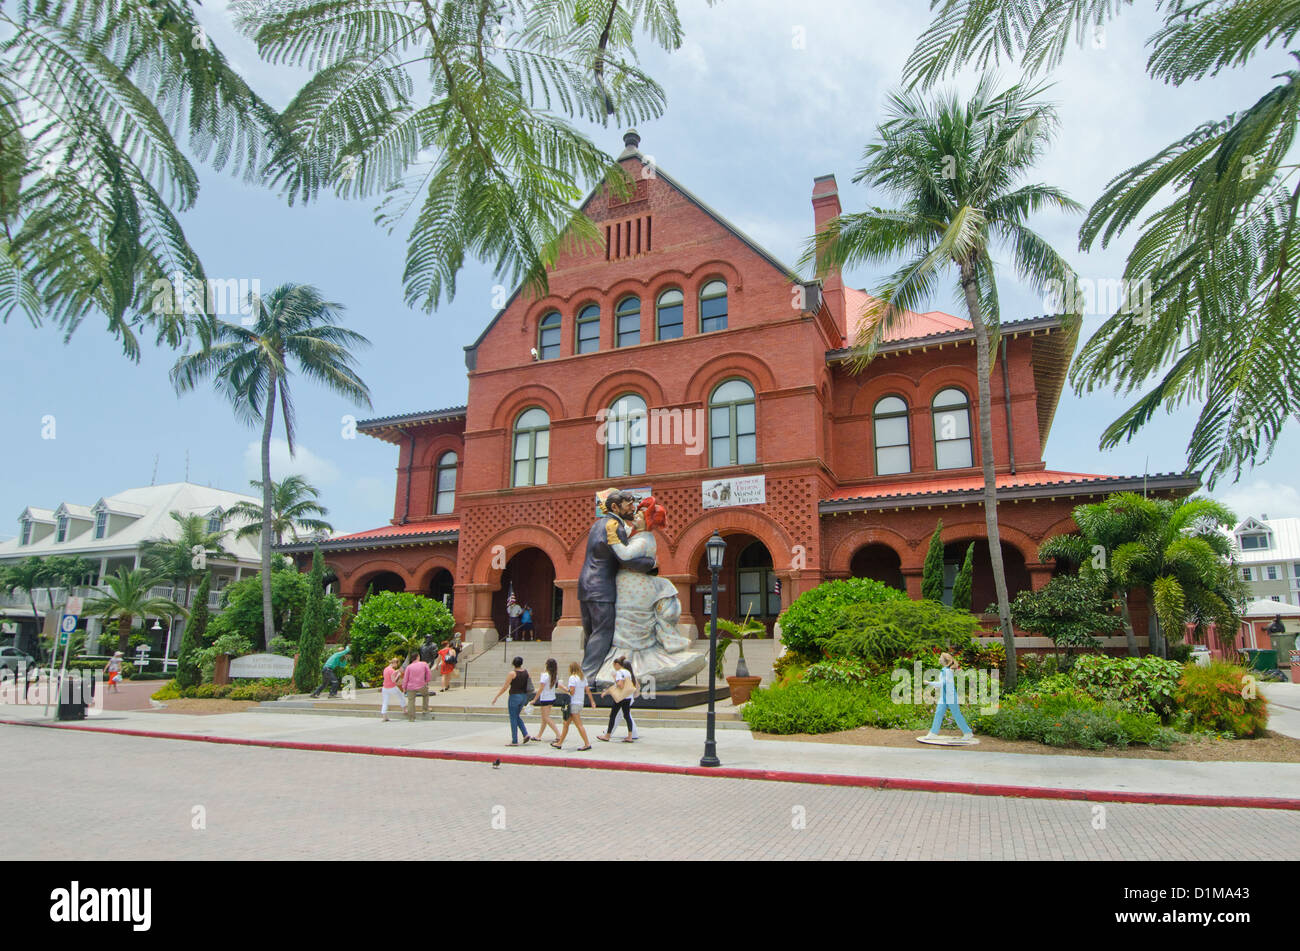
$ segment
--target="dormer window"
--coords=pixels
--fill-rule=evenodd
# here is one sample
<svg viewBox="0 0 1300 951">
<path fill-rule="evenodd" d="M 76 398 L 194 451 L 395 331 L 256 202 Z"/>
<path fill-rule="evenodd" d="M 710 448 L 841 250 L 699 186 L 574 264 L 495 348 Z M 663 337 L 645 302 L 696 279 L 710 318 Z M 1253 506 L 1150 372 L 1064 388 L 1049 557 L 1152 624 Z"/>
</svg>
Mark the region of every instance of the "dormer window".
<svg viewBox="0 0 1300 951">
<path fill-rule="evenodd" d="M 223 519 L 221 513 L 215 513 L 210 515 L 207 521 L 207 532 L 210 534 L 217 534 L 222 531 Z"/>
<path fill-rule="evenodd" d="M 1239 536 L 1239 542 L 1241 550 L 1245 551 L 1256 550 L 1264 550 L 1270 547 L 1268 534 L 1263 532 L 1255 532 L 1253 533 L 1244 533 Z"/>
<path fill-rule="evenodd" d="M 106 532 L 108 515 L 107 511 L 98 511 L 96 515 L 94 534 L 94 539 L 102 539 L 106 536 Z"/>
<path fill-rule="evenodd" d="M 21 519 L 21 536 L 20 545 L 30 545 L 33 525 L 31 519 Z"/>
<path fill-rule="evenodd" d="M 58 517 L 57 526 L 57 530 L 56 541 L 60 543 L 66 541 L 69 521 L 68 516 L 64 515 Z"/>
</svg>

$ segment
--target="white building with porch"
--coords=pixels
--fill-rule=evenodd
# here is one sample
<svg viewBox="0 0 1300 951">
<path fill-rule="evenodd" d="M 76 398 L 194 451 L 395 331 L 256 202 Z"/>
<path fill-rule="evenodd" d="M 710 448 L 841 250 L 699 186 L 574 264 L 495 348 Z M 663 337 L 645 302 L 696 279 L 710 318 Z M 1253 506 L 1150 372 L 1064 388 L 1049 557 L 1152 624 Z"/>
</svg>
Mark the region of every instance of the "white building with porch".
<svg viewBox="0 0 1300 951">
<path fill-rule="evenodd" d="M 53 556 L 82 557 L 95 568 L 83 585 L 75 588 L 38 588 L 30 595 L 26 591 L 0 592 L 0 622 L 5 622 L 8 640 L 21 626 L 51 634 L 68 596 L 96 597 L 103 578 L 123 568 L 139 569 L 147 542 L 176 539 L 180 529 L 170 512 L 206 517 L 208 531 L 230 530 L 222 544 L 232 557 L 208 560 L 212 576 L 209 608 L 218 610 L 223 590 L 246 573 L 260 569 L 260 546 L 257 538 L 237 540 L 234 533 L 246 522 L 228 515 L 231 508 L 240 502 L 262 503 L 254 496 L 183 482 L 130 489 L 98 499 L 93 505 L 64 502 L 52 509 L 29 506 L 19 514 L 19 536 L 0 544 L 0 567 L 12 565 L 34 556 L 44 559 Z M 104 625 L 101 618 L 82 619 L 88 651 L 94 652 Z M 187 592 L 165 583 L 152 590 L 153 595 L 184 602 Z M 178 648 L 184 621 L 178 618 L 170 641 L 173 655 Z M 146 628 L 156 622 L 163 631 L 170 630 L 171 618 L 145 618 Z"/>
</svg>

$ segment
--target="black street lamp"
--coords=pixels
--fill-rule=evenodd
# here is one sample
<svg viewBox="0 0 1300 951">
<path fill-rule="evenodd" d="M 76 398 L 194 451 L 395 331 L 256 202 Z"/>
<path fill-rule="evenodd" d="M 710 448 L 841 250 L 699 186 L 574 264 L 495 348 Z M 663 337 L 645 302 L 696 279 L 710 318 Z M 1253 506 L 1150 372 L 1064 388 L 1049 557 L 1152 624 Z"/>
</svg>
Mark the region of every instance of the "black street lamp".
<svg viewBox="0 0 1300 951">
<path fill-rule="evenodd" d="M 701 767 L 715 767 L 721 765 L 716 753 L 715 728 L 715 696 L 717 652 L 718 575 L 723 563 L 726 549 L 726 544 L 716 529 L 706 545 L 707 561 L 711 575 L 710 636 L 708 706 L 705 751 L 700 763 Z"/>
</svg>

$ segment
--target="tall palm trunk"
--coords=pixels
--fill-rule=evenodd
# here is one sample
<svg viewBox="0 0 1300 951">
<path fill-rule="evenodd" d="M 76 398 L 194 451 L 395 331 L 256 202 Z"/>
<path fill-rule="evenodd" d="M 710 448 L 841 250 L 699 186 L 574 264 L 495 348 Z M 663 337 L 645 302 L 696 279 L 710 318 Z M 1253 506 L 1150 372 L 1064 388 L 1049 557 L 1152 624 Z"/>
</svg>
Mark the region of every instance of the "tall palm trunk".
<svg viewBox="0 0 1300 951">
<path fill-rule="evenodd" d="M 270 372 L 261 448 L 263 511 L 261 539 L 261 573 L 262 577 L 264 650 L 268 647 L 275 634 L 272 610 L 271 557 L 272 529 L 272 490 L 270 460 L 270 443 L 273 426 L 275 402 L 277 393 L 277 377 L 273 367 Z"/>
<path fill-rule="evenodd" d="M 984 485 L 984 505 L 990 560 L 997 598 L 999 617 L 1007 660 L 1006 681 L 1008 690 L 1015 689 L 1018 673 L 1015 640 L 1011 621 L 996 506 L 996 488 L 991 420 L 991 375 L 988 330 L 984 322 L 980 305 L 974 264 L 968 261 L 961 264 L 961 283 L 976 336 L 979 397 L 978 409 L 981 459 Z"/>
<path fill-rule="evenodd" d="M 131 627 L 133 619 L 133 615 L 127 614 L 119 617 L 118 633 L 119 639 L 118 650 L 125 655 L 129 649 L 129 640 Z"/>
<path fill-rule="evenodd" d="M 1148 608 L 1148 645 L 1149 653 L 1160 658 L 1167 658 L 1164 636 L 1156 610 L 1154 595 L 1149 589 L 1147 592 Z"/>
<path fill-rule="evenodd" d="M 1139 650 L 1129 610 L 1127 590 L 1121 590 L 1118 597 L 1122 623 L 1126 638 L 1128 653 L 1130 657 L 1139 657 Z"/>
</svg>

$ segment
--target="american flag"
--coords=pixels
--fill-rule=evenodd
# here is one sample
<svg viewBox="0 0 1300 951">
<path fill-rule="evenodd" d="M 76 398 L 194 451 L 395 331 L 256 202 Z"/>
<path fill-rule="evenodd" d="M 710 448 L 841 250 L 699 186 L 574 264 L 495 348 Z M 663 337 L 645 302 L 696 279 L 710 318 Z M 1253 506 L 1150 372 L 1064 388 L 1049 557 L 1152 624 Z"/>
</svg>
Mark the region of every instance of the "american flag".
<svg viewBox="0 0 1300 951">
<path fill-rule="evenodd" d="M 510 612 L 512 608 L 517 607 L 517 601 L 513 589 L 513 583 L 511 582 L 509 589 L 508 597 L 506 603 L 507 612 Z"/>
<path fill-rule="evenodd" d="M 779 578 L 773 578 L 773 593 L 780 596 L 781 590 L 781 582 Z"/>
</svg>

